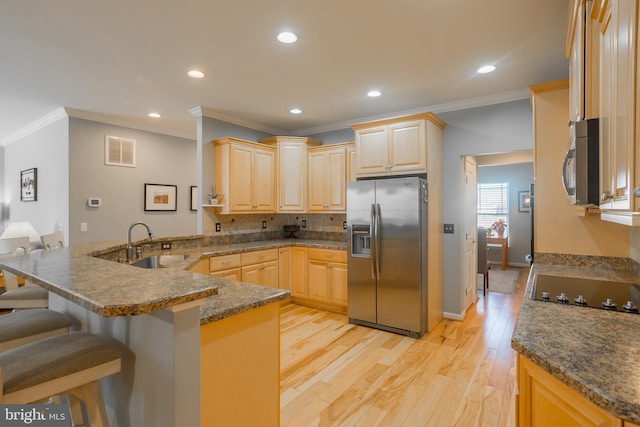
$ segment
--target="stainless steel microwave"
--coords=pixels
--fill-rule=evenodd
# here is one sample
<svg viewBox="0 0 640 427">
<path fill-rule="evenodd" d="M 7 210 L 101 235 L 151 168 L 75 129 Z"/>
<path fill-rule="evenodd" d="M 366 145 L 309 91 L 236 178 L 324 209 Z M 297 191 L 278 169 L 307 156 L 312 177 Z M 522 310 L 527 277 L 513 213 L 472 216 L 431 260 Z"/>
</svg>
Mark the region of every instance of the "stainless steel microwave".
<svg viewBox="0 0 640 427">
<path fill-rule="evenodd" d="M 569 146 L 563 162 L 562 181 L 569 204 L 584 206 L 599 206 L 599 120 L 595 118 L 570 123 L 570 133 Z"/>
</svg>

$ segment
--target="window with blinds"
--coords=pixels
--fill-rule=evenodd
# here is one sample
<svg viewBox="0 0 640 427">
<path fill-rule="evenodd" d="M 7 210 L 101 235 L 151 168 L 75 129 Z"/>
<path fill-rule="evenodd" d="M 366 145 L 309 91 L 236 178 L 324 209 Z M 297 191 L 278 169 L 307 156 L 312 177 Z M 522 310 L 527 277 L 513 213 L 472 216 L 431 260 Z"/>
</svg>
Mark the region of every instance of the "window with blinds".
<svg viewBox="0 0 640 427">
<path fill-rule="evenodd" d="M 501 219 L 508 225 L 508 210 L 509 206 L 508 193 L 508 183 L 497 183 L 493 184 L 477 184 L 477 217 L 478 227 L 490 228 L 493 223 Z"/>
</svg>

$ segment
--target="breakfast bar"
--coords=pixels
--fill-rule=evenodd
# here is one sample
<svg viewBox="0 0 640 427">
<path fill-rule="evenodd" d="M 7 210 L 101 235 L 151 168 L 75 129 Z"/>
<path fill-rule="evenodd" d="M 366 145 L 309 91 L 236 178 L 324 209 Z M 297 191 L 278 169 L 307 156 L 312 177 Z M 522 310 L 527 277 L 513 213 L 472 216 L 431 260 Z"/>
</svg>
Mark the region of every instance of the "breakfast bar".
<svg viewBox="0 0 640 427">
<path fill-rule="evenodd" d="M 245 378 L 227 378 L 227 383 L 216 383 L 224 372 L 240 372 L 232 359 L 241 353 L 236 349 L 245 340 L 253 337 L 256 332 L 272 338 L 270 371 L 265 375 L 278 392 L 278 361 L 279 302 L 289 296 L 288 291 L 221 279 L 188 271 L 189 266 L 195 264 L 206 250 L 197 247 L 190 250 L 188 260 L 174 268 L 146 269 L 95 257 L 125 248 L 121 242 L 101 242 L 0 260 L 0 267 L 24 278 L 50 291 L 50 308 L 70 314 L 77 322 L 74 328 L 113 338 L 125 344 L 132 351 L 123 358 L 122 372 L 106 379 L 101 384 L 107 412 L 113 426 L 193 426 L 204 425 L 201 401 L 203 393 L 227 392 L 234 387 L 246 386 Z M 279 407 L 268 402 L 277 417 Z M 259 357 L 259 353 L 252 351 L 247 357 Z"/>
</svg>

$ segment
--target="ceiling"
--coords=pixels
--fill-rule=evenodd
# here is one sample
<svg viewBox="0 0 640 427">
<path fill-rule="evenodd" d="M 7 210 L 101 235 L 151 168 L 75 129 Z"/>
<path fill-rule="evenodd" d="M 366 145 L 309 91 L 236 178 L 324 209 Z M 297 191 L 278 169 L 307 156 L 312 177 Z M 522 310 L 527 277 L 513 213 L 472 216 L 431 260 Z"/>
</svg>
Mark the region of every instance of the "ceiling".
<svg viewBox="0 0 640 427">
<path fill-rule="evenodd" d="M 525 98 L 527 86 L 568 77 L 568 63 L 563 50 L 569 0 L 153 0 L 18 0 L 0 4 L 0 144 L 6 145 L 33 122 L 65 106 L 79 116 L 108 118 L 107 122 L 137 123 L 142 128 L 195 139 L 197 121 L 191 111 L 200 105 L 206 109 L 206 115 L 277 134 L 307 135 L 347 127 L 351 123 L 405 113 L 430 110 L 438 112 Z M 276 33 L 286 29 L 298 34 L 298 42 L 289 46 L 275 41 Z M 491 74 L 476 74 L 477 67 L 493 63 L 498 69 Z M 194 67 L 206 73 L 205 79 L 192 79 L 185 74 Z M 374 87 L 383 93 L 379 98 L 367 98 L 366 92 Z M 163 115 L 159 120 L 146 117 L 152 110 Z M 291 107 L 302 108 L 302 115 L 289 114 Z"/>
</svg>

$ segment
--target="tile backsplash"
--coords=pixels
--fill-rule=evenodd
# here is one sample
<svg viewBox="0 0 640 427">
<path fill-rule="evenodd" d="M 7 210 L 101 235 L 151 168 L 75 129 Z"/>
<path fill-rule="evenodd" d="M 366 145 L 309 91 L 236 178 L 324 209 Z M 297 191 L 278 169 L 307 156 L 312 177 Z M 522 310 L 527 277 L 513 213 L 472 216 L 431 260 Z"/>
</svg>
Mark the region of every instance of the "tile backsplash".
<svg viewBox="0 0 640 427">
<path fill-rule="evenodd" d="M 224 236 L 251 233 L 282 233 L 283 238 L 285 234 L 282 226 L 296 224 L 300 226 L 300 230 L 295 236 L 303 238 L 336 240 L 336 238 L 344 239 L 346 235 L 343 224 L 346 220 L 346 214 L 223 214 L 217 215 L 213 208 L 203 209 L 203 235 L 208 236 Z M 216 224 L 220 224 L 220 231 L 216 231 Z M 307 227 L 302 227 L 304 221 Z M 263 222 L 266 227 L 263 229 Z"/>
</svg>

